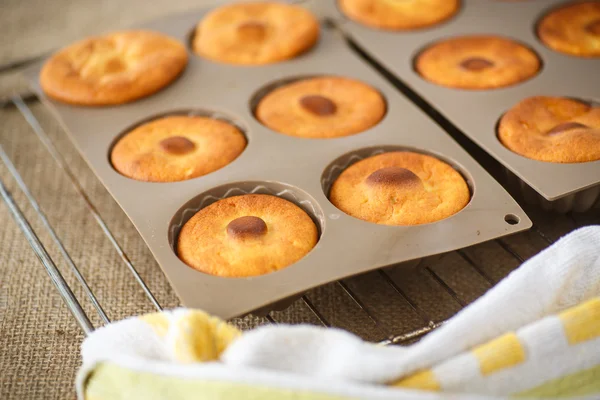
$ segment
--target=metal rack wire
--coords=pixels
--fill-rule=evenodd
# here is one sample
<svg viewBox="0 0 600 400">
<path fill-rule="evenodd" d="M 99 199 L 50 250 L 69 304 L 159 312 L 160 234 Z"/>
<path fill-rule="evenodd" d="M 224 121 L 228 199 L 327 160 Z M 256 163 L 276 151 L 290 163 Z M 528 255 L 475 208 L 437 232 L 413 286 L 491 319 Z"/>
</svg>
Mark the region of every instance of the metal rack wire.
<svg viewBox="0 0 600 400">
<path fill-rule="evenodd" d="M 23 96 L 15 96 L 10 99 L 10 105 L 16 107 L 55 162 L 58 168 L 64 173 L 107 238 L 145 294 L 148 300 L 156 310 L 161 310 L 161 305 L 152 293 L 94 205 L 93 201 L 86 193 L 67 163 L 54 144 L 28 105 Z M 95 329 L 91 321 L 93 318 L 85 312 L 80 301 L 74 294 L 74 289 L 69 286 L 46 249 L 4 184 L 0 179 L 0 194 L 18 225 L 70 311 L 86 335 Z M 74 275 L 86 298 L 93 306 L 103 325 L 110 321 L 99 300 L 72 258 L 10 158 L 0 144 L 0 158 L 34 210 L 59 251 L 70 272 Z M 418 317 L 422 322 L 418 328 L 403 332 L 390 332 L 388 339 L 381 342 L 383 344 L 405 344 L 416 340 L 442 325 L 445 321 L 437 321 L 433 318 L 395 282 L 387 270 L 378 270 L 378 274 L 393 290 L 396 294 Z M 437 284 L 438 289 L 447 293 L 460 309 L 466 304 L 450 285 L 429 266 L 425 266 L 423 270 Z M 371 321 L 377 324 L 377 319 L 363 303 L 359 295 L 344 281 L 337 281 L 339 287 Z M 476 273 L 490 288 L 495 282 L 465 251 L 461 250 L 456 252 Z M 308 296 L 304 295 L 301 300 L 314 315 L 314 319 L 324 326 L 332 325 Z M 523 261 L 522 257 L 510 248 L 501 238 L 495 241 L 509 254 L 519 262 Z M 534 232 L 548 244 L 553 242 L 542 231 L 535 227 Z M 264 317 L 270 324 L 279 322 L 269 314 Z M 30 102 L 38 99 L 27 96 Z"/>
</svg>

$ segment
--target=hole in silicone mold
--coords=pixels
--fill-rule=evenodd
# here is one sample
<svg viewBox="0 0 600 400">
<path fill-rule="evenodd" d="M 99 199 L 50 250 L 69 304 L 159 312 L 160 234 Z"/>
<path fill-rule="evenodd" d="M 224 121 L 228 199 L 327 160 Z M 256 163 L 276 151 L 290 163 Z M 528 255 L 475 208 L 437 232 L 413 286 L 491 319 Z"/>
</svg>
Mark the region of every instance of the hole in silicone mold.
<svg viewBox="0 0 600 400">
<path fill-rule="evenodd" d="M 194 50 L 193 43 L 196 36 L 198 26 L 197 26 L 200 21 L 197 21 L 193 28 L 192 27 L 186 35 L 186 40 L 185 42 L 189 50 L 193 55 L 198 56 L 199 56 Z"/>
<path fill-rule="evenodd" d="M 129 133 L 135 129 L 147 123 L 163 118 L 171 116 L 186 116 L 193 117 L 195 116 L 206 117 L 225 122 L 236 127 L 243 135 L 246 141 L 246 148 L 249 141 L 247 128 L 238 121 L 223 113 L 217 111 L 213 111 L 198 109 L 183 109 L 181 110 L 177 110 L 154 114 L 135 123 L 122 130 L 111 143 L 109 147 L 107 156 L 108 162 L 117 173 L 121 174 L 114 166 L 111 160 L 111 156 L 114 148 L 119 141 Z M 202 178 L 202 176 L 191 178 L 190 179 Z M 148 182 L 151 183 L 167 183 L 165 182 Z M 235 159 L 231 161 L 231 163 L 235 162 Z M 124 176 L 130 179 L 135 179 L 125 176 Z"/>
<path fill-rule="evenodd" d="M 325 217 L 321 208 L 315 199 L 307 193 L 297 187 L 283 183 L 275 182 L 271 182 L 250 181 L 248 182 L 234 182 L 212 188 L 193 198 L 179 208 L 171 220 L 168 231 L 168 242 L 177 256 L 176 245 L 180 230 L 190 218 L 200 210 L 222 199 L 230 197 L 248 194 L 264 194 L 276 196 L 294 203 L 308 214 L 316 225 L 318 233 L 318 240 L 319 240 L 325 227 Z"/>
<path fill-rule="evenodd" d="M 458 172 L 459 172 L 467 184 L 470 194 L 470 199 L 463 209 L 455 214 L 455 215 L 461 212 L 469 206 L 475 192 L 476 186 L 472 177 L 466 169 L 453 160 L 446 157 L 440 154 L 411 147 L 406 146 L 384 145 L 359 149 L 345 154 L 336 159 L 326 167 L 321 177 L 321 186 L 324 193 L 328 199 L 330 190 L 333 183 L 340 175 L 346 169 L 357 162 L 370 157 L 389 152 L 402 151 L 407 151 L 427 155 L 438 159 L 450 165 Z"/>
<path fill-rule="evenodd" d="M 385 118 L 389 109 L 387 100 L 381 91 L 376 87 L 358 78 L 334 75 L 320 75 L 306 75 L 296 76 L 279 79 L 270 83 L 268 83 L 259 88 L 252 96 L 249 104 L 251 112 L 257 122 L 264 126 L 264 124 L 257 118 L 256 113 L 258 105 L 264 97 L 274 90 L 283 86 L 293 83 L 309 79 L 330 77 L 335 78 L 345 78 L 355 80 L 369 86 L 378 92 L 383 100 L 385 109 L 381 119 L 374 125 L 367 128 L 363 131 L 340 137 L 347 137 L 362 133 L 381 123 Z M 301 137 L 295 136 L 294 137 L 301 139 Z"/>
<path fill-rule="evenodd" d="M 517 216 L 513 214 L 506 214 L 504 218 L 505 222 L 509 224 L 510 225 L 516 225 L 520 222 L 520 218 Z"/>
<path fill-rule="evenodd" d="M 475 35 L 463 35 L 439 38 L 427 43 L 413 53 L 411 59 L 411 67 L 413 72 L 421 79 L 435 86 L 452 90 L 460 90 L 470 92 L 474 92 L 489 91 L 508 88 L 522 84 L 538 76 L 542 73 L 545 64 L 544 61 L 535 49 L 522 41 L 507 36 L 497 35 L 491 35 L 491 36 L 510 41 L 518 44 L 530 50 L 536 57 L 539 63 L 539 68 L 533 75 L 523 80 L 515 82 L 511 84 L 497 87 L 477 89 L 478 88 L 465 88 L 442 85 L 429 80 L 419 73 L 417 66 L 417 62 L 421 55 L 426 51 L 437 44 L 450 40 L 479 35 L 473 34 Z"/>
</svg>

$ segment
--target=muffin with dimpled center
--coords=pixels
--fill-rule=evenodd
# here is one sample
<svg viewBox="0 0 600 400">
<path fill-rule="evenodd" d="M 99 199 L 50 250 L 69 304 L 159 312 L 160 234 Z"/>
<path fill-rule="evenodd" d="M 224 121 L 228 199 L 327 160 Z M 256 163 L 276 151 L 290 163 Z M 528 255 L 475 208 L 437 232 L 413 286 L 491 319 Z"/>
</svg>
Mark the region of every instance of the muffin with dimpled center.
<svg viewBox="0 0 600 400">
<path fill-rule="evenodd" d="M 174 182 L 199 177 L 215 171 L 229 164 L 242 153 L 246 145 L 246 137 L 235 125 L 208 117 L 173 115 L 146 122 L 127 133 L 115 144 L 111 152 L 111 162 L 115 169 L 123 175 L 137 180 L 153 182 Z"/>
<path fill-rule="evenodd" d="M 316 43 L 319 37 L 319 24 L 315 17 L 307 10 L 299 6 L 273 2 L 248 2 L 231 4 L 217 8 L 206 15 L 198 24 L 193 40 L 193 48 L 196 53 L 214 61 L 233 64 L 248 65 L 259 65 L 279 62 L 293 58 L 311 49 Z"/>
<path fill-rule="evenodd" d="M 48 59 L 40 73 L 40 84 L 44 92 L 53 99 L 72 104 L 93 106 L 112 105 L 130 102 L 150 95 L 167 86 L 179 76 L 186 67 L 188 60 L 187 52 L 183 44 L 163 34 L 149 31 L 121 31 L 105 35 L 88 38 L 75 43 L 61 50 Z"/>
<path fill-rule="evenodd" d="M 245 277 L 261 275 L 277 271 L 287 267 L 303 258 L 317 244 L 318 234 L 316 225 L 306 212 L 291 202 L 275 196 L 256 194 L 249 194 L 222 199 L 202 209 L 191 218 L 183 227 L 178 238 L 177 247 L 178 256 L 189 266 L 205 273 L 225 277 Z"/>
<path fill-rule="evenodd" d="M 343 13 L 353 20 L 370 27 L 389 30 L 414 30 L 433 26 L 443 22 L 455 15 L 460 6 L 460 0 L 412 0 L 408 1 L 390 0 L 338 0 L 339 6 Z"/>
<path fill-rule="evenodd" d="M 352 165 L 342 172 L 332 185 L 329 196 L 330 201 L 343 212 L 357 218 L 378 224 L 393 225 L 415 225 L 434 222 L 450 217 L 464 208 L 470 200 L 470 190 L 462 175 L 448 164 L 434 157 L 413 152 L 397 151 L 382 154 L 366 158 Z"/>
<path fill-rule="evenodd" d="M 585 57 L 600 57 L 600 1 L 585 1 L 564 6 L 554 10 L 549 13 L 542 18 L 537 27 L 537 32 L 542 42 L 552 49 L 556 51 L 576 56 Z"/>
<path fill-rule="evenodd" d="M 537 96 L 522 100 L 502 116 L 498 128 L 498 138 L 508 149 L 525 157 L 541 161 L 563 163 L 579 163 L 600 160 L 600 107 L 591 105 L 574 99 L 559 97 Z"/>
<path fill-rule="evenodd" d="M 541 63 L 537 55 L 528 47 L 509 39 L 496 36 L 463 36 L 443 40 L 430 45 L 418 55 L 415 64 L 416 71 L 425 79 L 438 85 L 454 88 L 476 90 L 494 89 L 510 86 L 532 78 L 538 73 Z"/>
<path fill-rule="evenodd" d="M 382 96 L 377 90 L 363 82 L 348 78 L 331 76 L 325 76 L 304 79 L 286 84 L 273 90 L 261 99 L 256 109 L 256 118 L 266 126 L 280 133 L 292 136 L 307 138 L 323 139 L 347 136 L 360 133 L 376 125 L 384 117 L 386 110 L 386 103 Z"/>
</svg>

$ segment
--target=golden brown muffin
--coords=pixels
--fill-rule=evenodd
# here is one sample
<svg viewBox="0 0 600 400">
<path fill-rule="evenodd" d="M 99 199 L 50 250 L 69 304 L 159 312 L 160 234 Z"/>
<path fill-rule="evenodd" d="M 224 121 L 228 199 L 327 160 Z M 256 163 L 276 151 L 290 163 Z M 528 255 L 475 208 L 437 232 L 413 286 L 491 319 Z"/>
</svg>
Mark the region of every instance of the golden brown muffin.
<svg viewBox="0 0 600 400">
<path fill-rule="evenodd" d="M 398 151 L 381 154 L 364 159 L 348 167 L 333 184 L 329 196 L 331 202 L 342 211 L 354 217 L 377 224 L 394 225 L 414 225 L 434 222 L 448 217 L 458 212 L 466 206 L 470 200 L 470 192 L 467 184 L 461 174 L 447 164 L 434 157 L 406 151 Z"/>
<path fill-rule="evenodd" d="M 308 138 L 332 138 L 353 135 L 366 130 L 377 124 L 384 117 L 386 110 L 386 105 L 384 99 L 378 91 L 362 82 L 346 78 L 336 77 L 318 77 L 293 82 L 275 89 L 266 95 L 259 103 L 256 110 L 256 116 L 258 120 L 268 127 L 276 131 L 287 135 Z"/>
<path fill-rule="evenodd" d="M 293 58 L 313 47 L 319 37 L 319 23 L 313 15 L 302 7 L 273 2 L 252 2 L 232 4 L 220 7 L 207 14 L 197 27 L 193 42 L 193 48 L 196 53 L 214 61 L 234 64 L 255 65 L 274 63 Z"/>
<path fill-rule="evenodd" d="M 516 153 L 529 158 L 542 161 L 561 163 L 579 163 L 600 160 L 600 107 L 593 107 L 582 102 L 567 98 L 538 96 L 525 99 L 512 108 L 501 118 L 498 130 L 499 139 L 506 147 Z"/>
<path fill-rule="evenodd" d="M 222 199 L 199 211 L 184 225 L 178 238 L 177 251 L 180 258 L 188 265 L 202 272 L 225 277 L 246 277 L 267 274 L 284 268 L 303 258 L 315 245 L 318 239 L 317 227 L 307 213 L 293 203 L 275 196 L 254 194 L 249 194 Z"/>
<path fill-rule="evenodd" d="M 440 23 L 452 17 L 458 11 L 460 4 L 460 0 L 411 0 L 407 1 L 391 0 L 338 0 L 339 5 L 343 13 L 353 20 L 360 23 L 371 27 L 389 30 L 413 30 L 432 26 Z"/>
<path fill-rule="evenodd" d="M 499 88 L 513 85 L 531 78 L 538 73 L 540 66 L 540 61 L 537 55 L 530 49 L 512 40 L 494 36 L 462 36 L 440 41 L 426 48 L 416 59 L 416 70 L 425 79 L 439 85 L 455 88 L 479 90 Z"/>
<path fill-rule="evenodd" d="M 554 10 L 542 18 L 537 27 L 537 31 L 538 35 L 544 44 L 556 51 L 572 55 L 583 57 L 600 57 L 600 1 L 589 1 L 585 2 L 577 3 L 567 5 Z"/>
<path fill-rule="evenodd" d="M 152 94 L 166 86 L 178 77 L 187 65 L 188 58 L 186 49 L 181 43 L 163 34 L 147 31 L 122 31 L 100 36 L 88 38 L 70 45 L 52 56 L 44 65 L 40 74 L 40 84 L 45 93 L 54 99 L 71 104 L 96 106 L 126 103 Z"/>
<path fill-rule="evenodd" d="M 166 116 L 141 125 L 126 134 L 115 145 L 111 153 L 111 161 L 115 169 L 122 174 L 136 180 L 156 182 L 169 182 L 185 180 L 204 175 L 222 168 L 240 155 L 246 146 L 246 139 L 242 132 L 234 126 L 222 121 L 205 117 L 193 116 Z"/>
</svg>

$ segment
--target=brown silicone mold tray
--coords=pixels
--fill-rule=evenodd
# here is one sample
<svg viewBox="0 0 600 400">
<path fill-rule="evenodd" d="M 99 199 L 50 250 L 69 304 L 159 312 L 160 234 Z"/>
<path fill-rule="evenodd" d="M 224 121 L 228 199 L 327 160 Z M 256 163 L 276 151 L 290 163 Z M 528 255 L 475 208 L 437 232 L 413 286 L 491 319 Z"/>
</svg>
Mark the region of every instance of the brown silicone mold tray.
<svg viewBox="0 0 600 400">
<path fill-rule="evenodd" d="M 600 95 L 600 59 L 580 58 L 556 52 L 546 47 L 537 37 L 535 27 L 540 18 L 550 10 L 566 2 L 562 0 L 532 0 L 517 2 L 494 0 L 463 0 L 461 9 L 454 18 L 430 29 L 404 32 L 392 32 L 373 29 L 351 21 L 338 10 L 336 0 L 306 2 L 318 9 L 318 14 L 326 15 L 338 22 L 342 30 L 350 36 L 352 40 L 421 96 L 505 167 L 512 181 L 521 187 L 526 200 L 539 204 L 544 208 L 561 212 L 574 211 L 585 211 L 600 203 L 600 161 L 576 164 L 562 164 L 537 161 L 523 157 L 505 148 L 497 138 L 496 125 L 503 113 L 526 97 L 541 95 L 571 97 L 590 102 L 596 101 Z M 475 91 L 447 88 L 426 81 L 412 68 L 415 58 L 425 47 L 439 40 L 469 34 L 493 34 L 514 39 L 532 48 L 542 60 L 543 66 L 538 75 L 529 80 L 511 87 L 489 90 Z"/>
<path fill-rule="evenodd" d="M 241 315 L 332 281 L 371 270 L 449 251 L 527 229 L 532 223 L 518 205 L 498 183 L 428 117 L 415 107 L 349 49 L 342 37 L 324 27 L 320 41 L 312 51 L 294 60 L 268 66 L 244 67 L 213 63 L 193 54 L 185 72 L 175 83 L 154 96 L 123 106 L 104 108 L 85 108 L 61 104 L 45 98 L 38 85 L 39 65 L 28 71 L 34 88 L 63 124 L 84 157 L 136 226 L 184 304 L 191 307 L 198 307 L 225 318 Z M 196 211 L 219 199 L 246 193 L 268 193 L 288 199 L 303 208 L 319 226 L 320 238 L 315 248 L 302 260 L 278 272 L 251 278 L 223 278 L 198 272 L 180 261 L 173 248 L 180 228 Z M 456 215 L 436 223 L 409 227 L 376 225 L 345 215 L 328 201 L 326 194 L 330 183 L 347 165 L 369 155 L 393 149 L 409 149 L 435 155 L 454 165 L 468 179 L 472 192 L 472 200 L 468 206 Z M 234 162 L 211 174 L 186 181 L 170 183 L 150 183 L 132 180 L 116 172 L 110 164 L 108 155 L 116 137 L 141 122 L 167 113 L 191 113 L 210 114 L 231 121 L 243 129 L 248 139 L 247 148 Z M 359 79 L 380 90 L 387 101 L 387 114 L 377 126 L 360 134 L 340 139 L 304 139 L 278 134 L 264 127 L 254 118 L 252 108 L 266 87 L 292 79 L 316 75 L 338 75 Z M 189 12 L 145 24 L 144 28 L 160 31 L 184 41 L 205 12 Z"/>
</svg>

